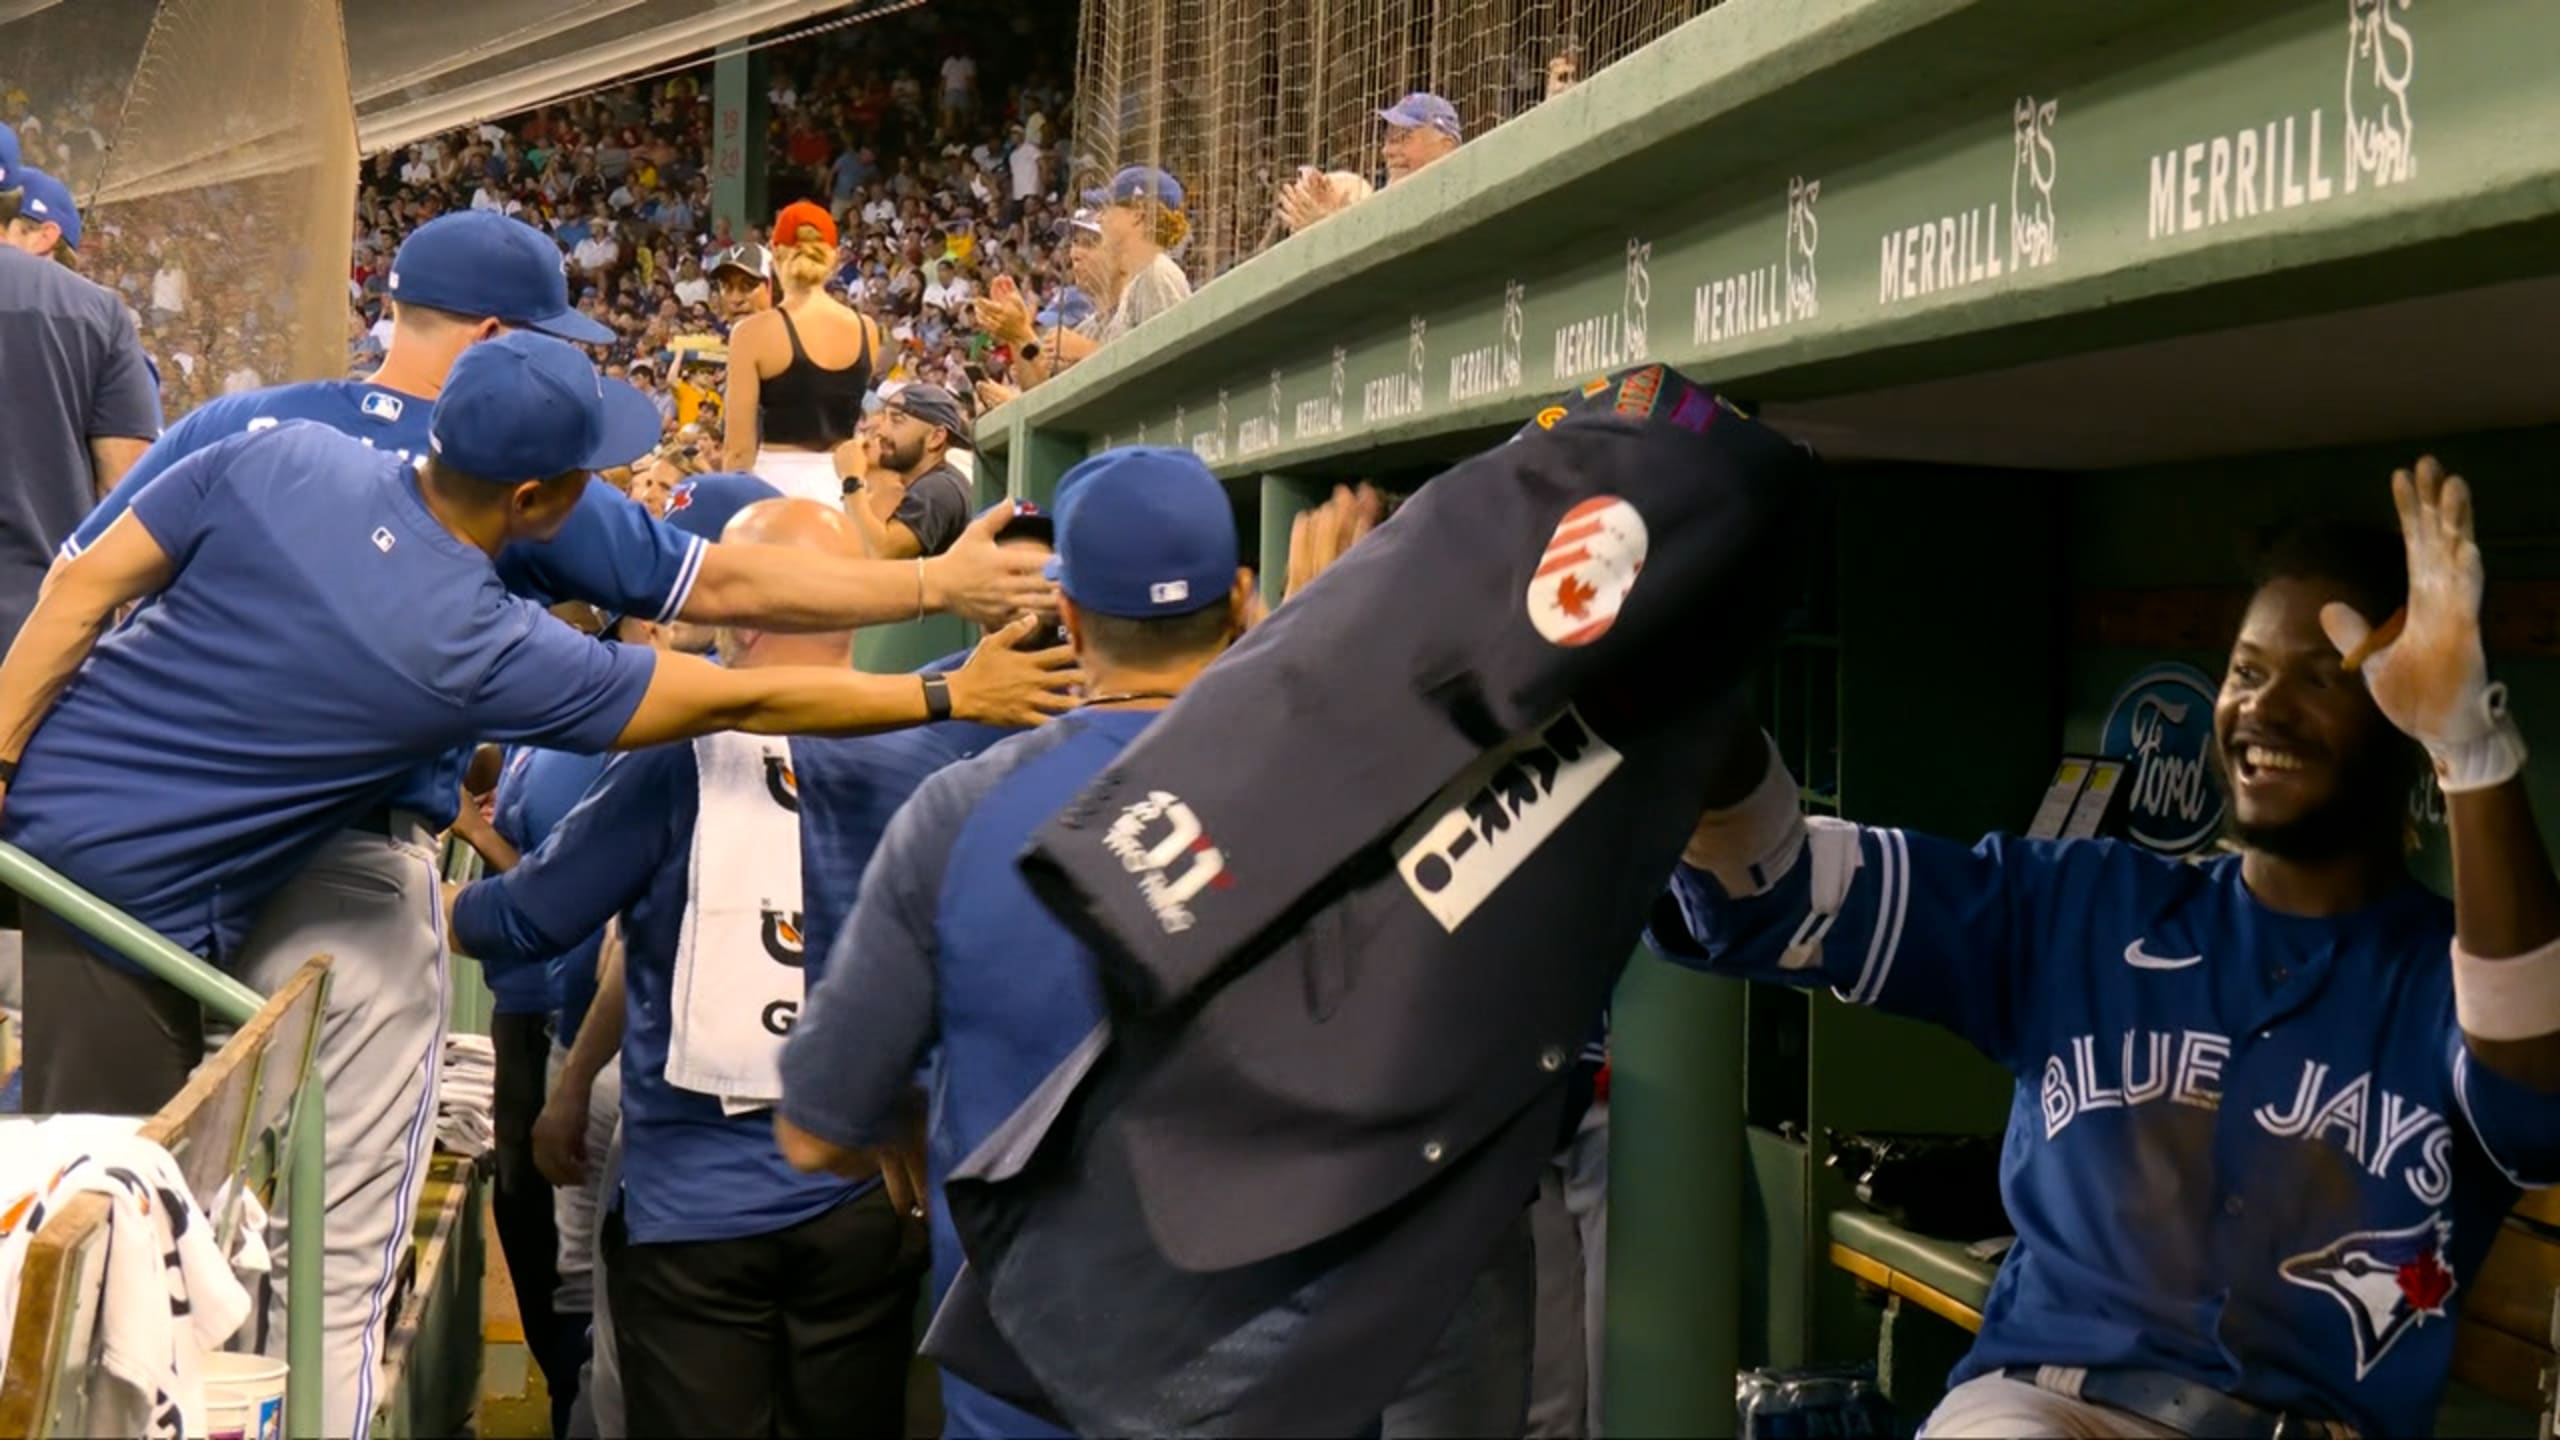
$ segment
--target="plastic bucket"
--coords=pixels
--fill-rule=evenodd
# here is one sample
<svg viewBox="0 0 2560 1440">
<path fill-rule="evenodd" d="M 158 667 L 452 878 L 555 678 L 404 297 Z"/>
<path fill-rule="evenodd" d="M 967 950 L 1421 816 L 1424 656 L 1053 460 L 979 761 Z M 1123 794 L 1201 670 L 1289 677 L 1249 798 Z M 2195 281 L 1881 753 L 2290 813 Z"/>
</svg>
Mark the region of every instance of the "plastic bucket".
<svg viewBox="0 0 2560 1440">
<path fill-rule="evenodd" d="M 284 1404 L 288 1364 L 260 1355 L 216 1351 L 206 1356 L 204 1370 L 209 1440 L 282 1440 L 284 1433 Z"/>
</svg>

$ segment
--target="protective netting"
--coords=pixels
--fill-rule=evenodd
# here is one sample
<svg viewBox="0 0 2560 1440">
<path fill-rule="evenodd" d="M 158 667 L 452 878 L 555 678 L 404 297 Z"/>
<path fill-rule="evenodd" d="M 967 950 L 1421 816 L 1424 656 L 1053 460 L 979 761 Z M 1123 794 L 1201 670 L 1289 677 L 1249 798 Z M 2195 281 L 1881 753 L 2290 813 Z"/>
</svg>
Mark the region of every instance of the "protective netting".
<svg viewBox="0 0 2560 1440">
<path fill-rule="evenodd" d="M 1470 140 L 1709 9 L 1721 0 L 1084 0 L 1076 86 L 1079 177 L 1106 176 L 1124 165 L 1153 165 L 1173 173 L 1185 188 L 1193 239 L 1181 259 L 1203 281 L 1279 238 L 1273 200 L 1302 164 L 1383 181 L 1380 109 L 1417 90 L 1451 101 Z"/>
<path fill-rule="evenodd" d="M 124 296 L 163 375 L 164 403 L 173 417 L 226 390 L 345 373 L 350 319 L 347 260 L 356 167 L 355 128 L 336 0 L 67 0 L 31 9 L 21 3 L 0 24 L 0 107 L 20 133 L 24 161 L 51 172 L 71 190 L 83 216 L 76 268 Z"/>
</svg>

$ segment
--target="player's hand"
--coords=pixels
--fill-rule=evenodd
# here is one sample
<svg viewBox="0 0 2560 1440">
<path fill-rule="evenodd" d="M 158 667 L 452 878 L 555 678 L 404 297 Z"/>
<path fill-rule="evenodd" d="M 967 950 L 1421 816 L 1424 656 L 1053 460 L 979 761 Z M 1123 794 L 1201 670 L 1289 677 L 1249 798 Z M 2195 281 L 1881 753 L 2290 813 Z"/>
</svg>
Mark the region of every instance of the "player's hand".
<svg viewBox="0 0 2560 1440">
<path fill-rule="evenodd" d="M 946 677 L 954 718 L 996 726 L 1023 727 L 1037 724 L 1052 715 L 1074 709 L 1079 701 L 1071 691 L 1086 679 L 1066 646 L 1027 651 L 1016 648 L 1041 624 L 1036 616 L 1026 614 L 983 638 L 966 663 Z"/>
<path fill-rule="evenodd" d="M 586 1146 L 591 1096 L 587 1086 L 564 1082 L 554 1089 L 535 1121 L 530 1134 L 537 1171 L 555 1188 L 585 1184 L 588 1176 Z"/>
<path fill-rule="evenodd" d="M 1311 582 L 1379 524 L 1384 516 L 1384 500 L 1370 483 L 1363 482 L 1356 491 L 1339 485 L 1325 502 L 1302 513 L 1293 522 L 1285 600 Z"/>
<path fill-rule="evenodd" d="M 983 627 L 1002 626 L 1025 612 L 1056 611 L 1055 587 L 1043 574 L 1047 558 L 1022 548 L 1006 549 L 996 545 L 995 536 L 1015 513 L 1012 503 L 1005 501 L 978 517 L 944 555 L 926 561 L 928 607 L 953 613 Z"/>
<path fill-rule="evenodd" d="M 2470 493 L 2460 476 L 2447 476 L 2432 456 L 2421 458 L 2415 471 L 2397 470 L 2391 483 L 2407 554 L 2408 600 L 2400 614 L 2383 620 L 2380 632 L 2349 605 L 2334 602 L 2322 608 L 2322 627 L 2353 669 L 2360 669 L 2379 708 L 2401 731 L 2425 743 L 2461 742 L 2487 727 L 2479 702 L 2489 687 L 2479 619 L 2485 576 L 2474 534 Z"/>
</svg>

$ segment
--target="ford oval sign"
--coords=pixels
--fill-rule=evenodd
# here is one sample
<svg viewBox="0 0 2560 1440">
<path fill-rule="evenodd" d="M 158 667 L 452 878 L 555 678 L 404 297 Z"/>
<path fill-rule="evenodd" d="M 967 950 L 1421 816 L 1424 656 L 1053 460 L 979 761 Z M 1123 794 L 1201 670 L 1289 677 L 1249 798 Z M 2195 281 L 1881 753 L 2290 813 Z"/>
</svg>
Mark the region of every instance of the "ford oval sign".
<svg viewBox="0 0 2560 1440">
<path fill-rule="evenodd" d="M 2225 799 L 2217 779 L 2211 774 L 2212 712 L 2217 689 L 2205 674 L 2186 664 L 2167 664 L 2146 669 L 2117 694 L 2104 725 L 2103 753 L 2126 760 L 2129 770 L 2125 820 L 2128 838 L 2151 851 L 2182 856 L 2201 847 L 2214 836 L 2223 818 Z"/>
</svg>

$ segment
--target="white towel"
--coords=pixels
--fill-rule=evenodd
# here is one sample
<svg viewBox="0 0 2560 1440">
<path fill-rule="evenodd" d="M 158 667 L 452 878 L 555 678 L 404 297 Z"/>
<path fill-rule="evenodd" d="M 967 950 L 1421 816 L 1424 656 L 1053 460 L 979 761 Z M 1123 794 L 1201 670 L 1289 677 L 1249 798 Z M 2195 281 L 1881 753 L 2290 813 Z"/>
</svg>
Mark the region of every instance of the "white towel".
<svg viewBox="0 0 2560 1440">
<path fill-rule="evenodd" d="M 769 1107 L 780 1100 L 780 1059 L 790 1021 L 804 1000 L 799 804 L 787 739 L 728 732 L 695 740 L 699 801 L 690 857 L 688 905 L 681 924 L 670 1005 L 672 1028 L 665 1079 L 672 1085 L 717 1097 L 730 1116 Z"/>
<path fill-rule="evenodd" d="M 0 1356 L 16 1309 L 18 1272 L 27 1241 L 58 1208 L 80 1193 L 105 1193 L 111 1200 L 101 1337 L 103 1369 L 146 1402 L 150 1436 L 203 1435 L 206 1422 L 202 1356 L 226 1342 L 250 1314 L 250 1298 L 217 1245 L 213 1226 L 189 1194 L 183 1177 L 166 1151 L 134 1134 L 140 1122 L 128 1117 L 67 1115 L 7 1128 L 8 1175 L 0 1177 Z"/>
</svg>

